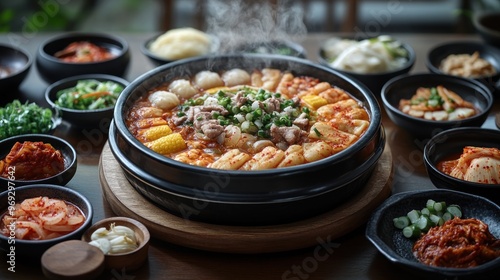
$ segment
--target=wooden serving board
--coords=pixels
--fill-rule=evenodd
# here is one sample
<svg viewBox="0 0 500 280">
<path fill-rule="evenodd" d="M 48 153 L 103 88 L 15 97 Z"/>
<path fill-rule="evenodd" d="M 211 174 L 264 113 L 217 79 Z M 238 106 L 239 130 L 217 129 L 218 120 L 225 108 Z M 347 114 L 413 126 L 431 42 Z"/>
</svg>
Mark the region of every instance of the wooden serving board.
<svg viewBox="0 0 500 280">
<path fill-rule="evenodd" d="M 99 174 L 104 197 L 116 215 L 130 217 L 143 223 L 148 229 L 153 237 L 168 242 L 187 247 L 215 252 L 236 253 L 263 253 L 293 250 L 317 245 L 322 240 L 332 240 L 346 234 L 363 225 L 370 217 L 374 209 L 384 201 L 391 193 L 393 171 L 391 151 L 387 145 L 368 182 L 359 192 L 344 203 L 329 211 L 314 217 L 292 223 L 267 226 L 235 226 L 219 225 L 187 220 L 162 210 L 136 191 L 128 181 L 110 149 L 107 143 L 103 149 L 99 164 Z"/>
</svg>

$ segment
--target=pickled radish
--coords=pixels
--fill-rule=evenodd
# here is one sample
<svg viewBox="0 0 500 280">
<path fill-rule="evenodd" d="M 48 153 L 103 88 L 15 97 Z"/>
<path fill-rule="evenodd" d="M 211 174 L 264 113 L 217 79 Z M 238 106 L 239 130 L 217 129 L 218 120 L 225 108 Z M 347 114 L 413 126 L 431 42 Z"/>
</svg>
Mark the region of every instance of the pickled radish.
<svg viewBox="0 0 500 280">
<path fill-rule="evenodd" d="M 86 218 L 79 208 L 74 205 L 63 200 L 40 196 L 24 200 L 14 206 L 14 211 L 5 213 L 2 217 L 0 223 L 0 233 L 6 236 L 10 236 L 13 227 L 16 239 L 33 240 L 43 240 L 55 238 L 72 232 L 80 227 L 85 222 Z"/>
</svg>

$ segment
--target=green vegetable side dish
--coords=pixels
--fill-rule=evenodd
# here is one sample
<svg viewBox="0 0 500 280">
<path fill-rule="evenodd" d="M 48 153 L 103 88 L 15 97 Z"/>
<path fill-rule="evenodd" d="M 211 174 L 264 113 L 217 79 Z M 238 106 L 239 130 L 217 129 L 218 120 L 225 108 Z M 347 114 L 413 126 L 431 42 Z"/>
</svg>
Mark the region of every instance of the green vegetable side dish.
<svg viewBox="0 0 500 280">
<path fill-rule="evenodd" d="M 56 97 L 57 95 L 56 105 L 63 108 L 78 110 L 90 110 L 110 108 L 114 106 L 119 95 L 123 91 L 124 87 L 117 83 L 109 81 L 101 82 L 97 80 L 90 79 L 88 80 L 82 80 L 78 81 L 76 86 L 58 91 Z"/>
<path fill-rule="evenodd" d="M 18 100 L 15 100 L 4 107 L 0 108 L 0 139 L 4 139 L 13 136 L 25 134 L 47 133 L 56 126 L 53 119 L 53 114 L 51 110 L 47 108 L 43 108 L 34 103 L 22 103 Z"/>
<path fill-rule="evenodd" d="M 437 202 L 431 199 L 429 199 L 426 204 L 425 207 L 420 210 L 414 209 L 410 211 L 404 216 L 397 217 L 393 219 L 394 226 L 402 231 L 403 235 L 407 238 L 418 238 L 422 233 L 426 233 L 431 227 L 444 225 L 443 224 L 447 221 L 456 217 L 461 219 L 462 215 L 461 207 L 455 204 L 447 206 L 445 202 Z"/>
</svg>

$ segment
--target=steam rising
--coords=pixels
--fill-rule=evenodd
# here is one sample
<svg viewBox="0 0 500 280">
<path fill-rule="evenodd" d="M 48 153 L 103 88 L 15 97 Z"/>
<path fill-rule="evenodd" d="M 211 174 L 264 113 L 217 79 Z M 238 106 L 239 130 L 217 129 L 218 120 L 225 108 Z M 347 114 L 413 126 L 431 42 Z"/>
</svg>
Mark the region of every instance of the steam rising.
<svg viewBox="0 0 500 280">
<path fill-rule="evenodd" d="M 207 32 L 216 35 L 220 40 L 220 49 L 221 53 L 233 50 L 237 45 L 255 42 L 282 41 L 294 41 L 301 40 L 303 36 L 308 32 L 303 21 L 304 14 L 301 8 L 293 5 L 291 0 L 279 1 L 277 6 L 274 6 L 267 1 L 250 1 L 238 0 L 234 1 L 220 0 L 209 0 L 207 6 L 209 7 L 207 19 Z"/>
</svg>

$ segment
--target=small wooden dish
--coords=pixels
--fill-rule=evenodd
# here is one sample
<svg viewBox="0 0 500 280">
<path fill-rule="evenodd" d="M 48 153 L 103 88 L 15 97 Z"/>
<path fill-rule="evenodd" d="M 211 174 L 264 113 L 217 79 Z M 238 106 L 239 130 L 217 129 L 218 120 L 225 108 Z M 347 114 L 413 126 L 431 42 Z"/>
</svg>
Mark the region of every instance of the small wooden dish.
<svg viewBox="0 0 500 280">
<path fill-rule="evenodd" d="M 82 241 L 90 242 L 92 233 L 97 229 L 103 227 L 109 229 L 111 224 L 114 223 L 116 227 L 117 225 L 124 226 L 131 228 L 135 232 L 136 238 L 139 244 L 138 248 L 128 253 L 116 254 L 105 254 L 105 266 L 107 270 L 115 270 L 121 271 L 122 269 L 126 269 L 126 271 L 134 271 L 141 267 L 146 261 L 148 257 L 148 253 L 150 234 L 147 228 L 141 223 L 133 219 L 125 217 L 111 217 L 99 221 L 91 226 L 82 236 Z"/>
</svg>

